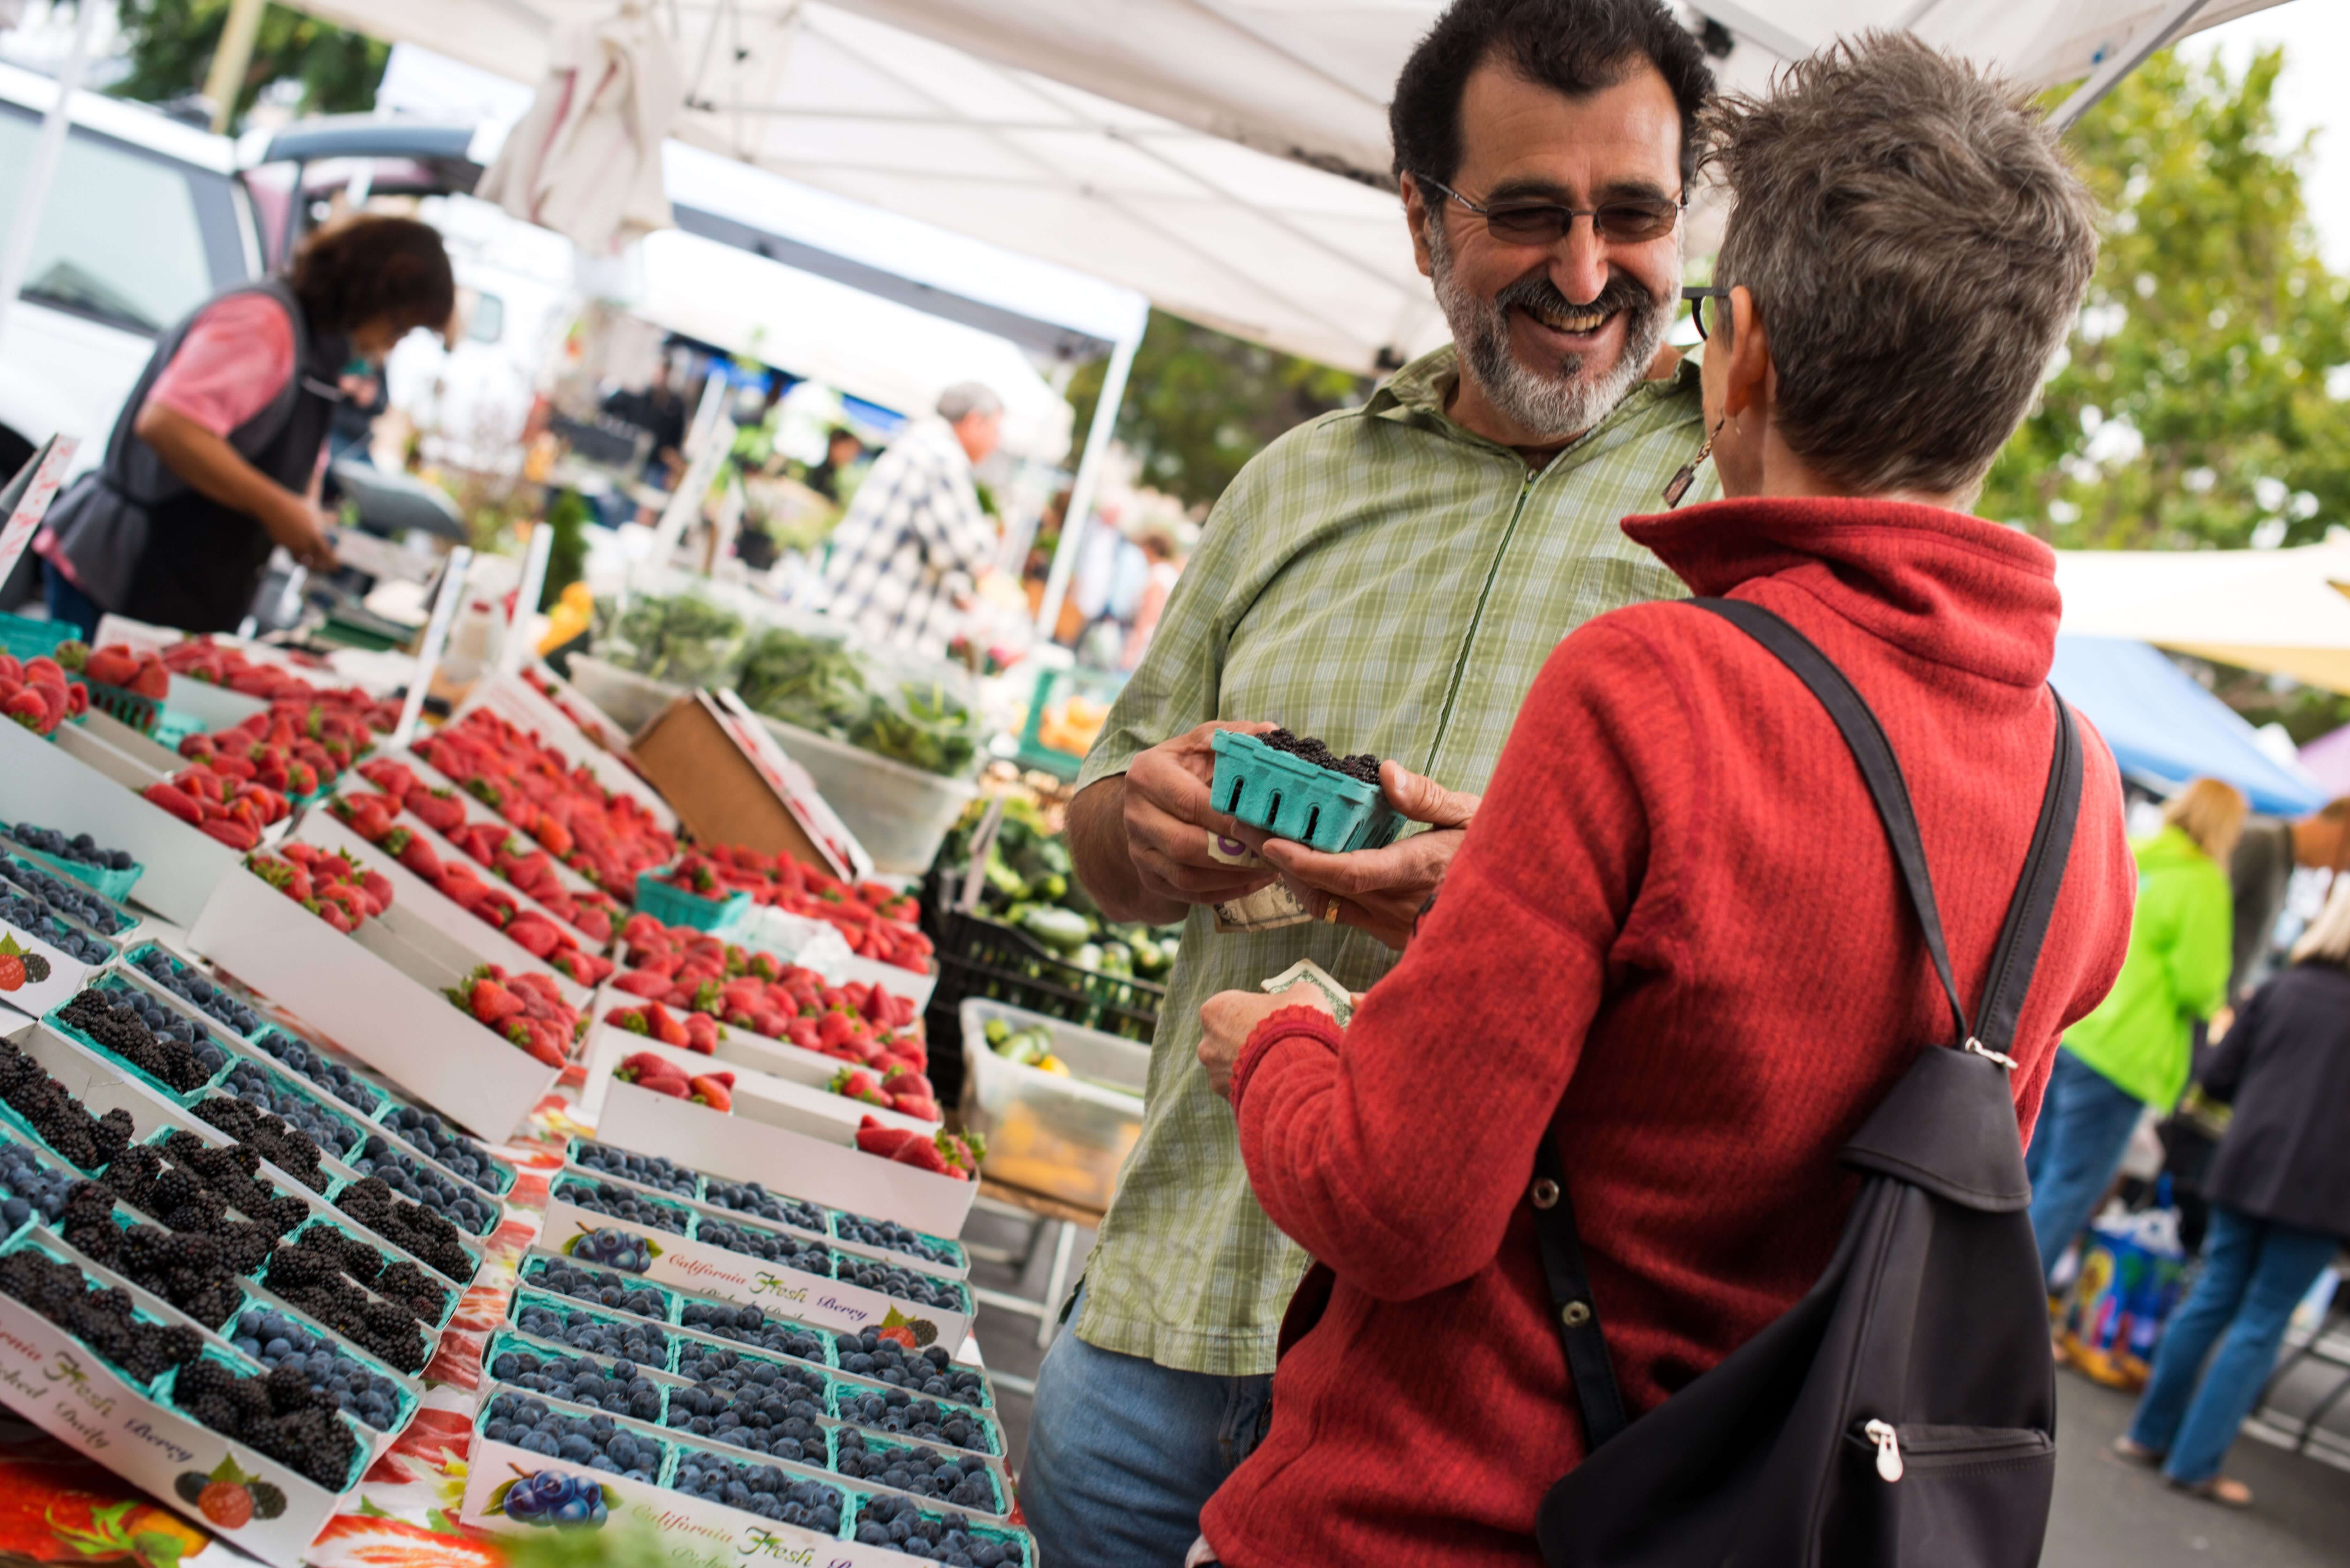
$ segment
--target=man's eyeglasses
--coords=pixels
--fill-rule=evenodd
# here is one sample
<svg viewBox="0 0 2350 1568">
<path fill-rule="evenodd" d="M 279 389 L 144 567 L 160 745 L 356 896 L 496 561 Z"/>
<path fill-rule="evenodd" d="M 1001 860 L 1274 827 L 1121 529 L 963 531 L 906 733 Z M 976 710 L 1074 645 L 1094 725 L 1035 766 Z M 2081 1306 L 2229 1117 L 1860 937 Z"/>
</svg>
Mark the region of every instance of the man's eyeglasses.
<svg viewBox="0 0 2350 1568">
<path fill-rule="evenodd" d="M 1710 336 L 1706 321 L 1705 303 L 1709 298 L 1723 301 L 1721 308 L 1727 310 L 1731 289 L 1722 286 L 1686 286 L 1681 291 L 1681 298 L 1691 306 L 1692 320 L 1701 341 Z"/>
<path fill-rule="evenodd" d="M 1591 210 L 1581 210 L 1553 202 L 1513 201 L 1488 205 L 1480 204 L 1441 182 L 1423 175 L 1414 175 L 1417 182 L 1437 191 L 1483 219 L 1491 236 L 1504 244 L 1547 246 L 1555 244 L 1568 233 L 1576 218 L 1592 218 L 1595 236 L 1603 243 L 1639 244 L 1660 239 L 1673 230 L 1686 206 L 1686 199 L 1616 200 Z"/>
</svg>

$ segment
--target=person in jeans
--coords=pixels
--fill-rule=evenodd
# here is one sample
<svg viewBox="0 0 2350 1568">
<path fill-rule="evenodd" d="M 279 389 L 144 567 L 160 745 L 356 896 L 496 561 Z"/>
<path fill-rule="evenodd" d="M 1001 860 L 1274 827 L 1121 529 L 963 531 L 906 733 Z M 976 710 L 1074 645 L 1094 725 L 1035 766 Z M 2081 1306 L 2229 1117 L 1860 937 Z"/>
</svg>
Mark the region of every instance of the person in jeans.
<svg viewBox="0 0 2350 1568">
<path fill-rule="evenodd" d="M 1695 180 L 1694 114 L 1712 87 L 1701 48 L 1661 0 L 1457 0 L 1402 67 L 1390 113 L 1409 230 L 1456 341 L 1406 364 L 1362 406 L 1315 419 L 1266 447 L 1227 487 L 1081 774 L 1067 828 L 1078 877 L 1113 919 L 1188 922 L 1153 1044 L 1142 1135 L 1126 1162 L 1069 1320 L 1041 1367 L 1021 1501 L 1048 1563 L 1177 1563 L 1197 1534 L 1199 1508 L 1257 1439 L 1282 1314 L 1308 1262 L 1251 1195 L 1228 1112 L 1195 1059 L 1202 1002 L 1310 959 L 1354 988 L 1378 978 L 1461 842 L 1466 794 L 1482 787 L 1527 690 L 1557 641 L 1595 614 L 1680 592 L 1673 574 L 1616 524 L 1648 506 L 1701 441 L 1697 368 L 1665 343 L 1681 280 L 1682 199 Z M 1215 727 L 1284 724 L 1339 748 L 1409 760 L 1389 794 L 1424 828 L 1379 851 L 1240 865 L 1218 846 L 1235 826 L 1208 798 Z M 1282 905 L 1274 874 L 1293 874 L 1283 911 L 1221 930 L 1215 905 L 1253 894 Z M 1707 469 L 1690 499 L 1715 493 Z M 1513 223 L 1504 207 L 1539 207 Z"/>
<path fill-rule="evenodd" d="M 1318 1262 L 1286 1325 L 1267 1434 L 1203 1511 L 1201 1556 L 1243 1568 L 1305 1563 L 1531 1565 L 1538 1501 L 1586 1447 L 1535 1241 L 1530 1182 L 1545 1140 L 1562 1164 L 1616 1377 L 1637 1420 L 1783 1314 L 1814 1284 L 1835 1249 L 1855 1187 L 1836 1151 L 1923 1050 L 1943 1049 L 1950 1018 L 1869 794 L 1830 716 L 1791 670 L 1733 625 L 1686 605 L 1620 608 L 1568 636 L 1538 677 L 1431 909 L 1344 1029 L 1306 992 L 1231 991 L 1207 1002 L 1201 1063 L 1229 1091 L 1246 1171 L 1267 1214 Z M 1713 110 L 1721 169 L 1736 197 L 1702 314 L 1705 425 L 1727 499 L 1622 524 L 1699 593 L 1766 607 L 1819 646 L 1873 708 L 1907 776 L 1961 995 L 1978 997 L 2046 789 L 2058 723 L 2048 676 L 2060 614 L 2053 553 L 2029 535 L 1965 513 L 2073 322 L 2096 256 L 2094 203 L 2029 101 L 1908 36 L 1872 35 L 1791 66 L 1769 99 L 1733 99 Z M 2018 1137 L 2030 1127 L 2061 1031 L 2093 1008 L 2122 965 L 2133 886 L 2117 770 L 2086 722 L 2076 838 L 2012 1050 Z"/>
<path fill-rule="evenodd" d="M 2112 992 L 2094 1013 L 2067 1033 L 2052 1077 L 2040 1128 L 2027 1151 L 2027 1170 L 2033 1186 L 2031 1217 L 2044 1271 L 2051 1273 L 2114 1180 L 2141 1116 L 2148 1105 L 2166 1114 L 2176 1105 L 2188 1082 L 2193 1023 L 2212 1016 L 2223 1003 L 2231 961 L 2231 888 L 2225 870 L 2248 809 L 2244 795 L 2222 781 L 2206 778 L 2191 782 L 2165 805 L 2162 830 L 2132 847 L 2138 872 L 2138 894 L 2127 959 Z"/>
<path fill-rule="evenodd" d="M 2235 1507 L 2251 1502 L 2246 1485 L 2219 1473 L 2223 1459 L 2275 1364 L 2290 1315 L 2350 1234 L 2350 884 L 2337 884 L 2322 915 L 2293 948 L 2290 967 L 2256 992 L 2223 1038 L 2201 1079 L 2206 1097 L 2233 1105 L 2233 1114 L 2204 1187 L 2212 1208 L 2202 1272 L 2167 1325 L 2132 1427 L 2115 1447 L 2126 1459 L 2160 1465 L 2171 1484 Z"/>
</svg>

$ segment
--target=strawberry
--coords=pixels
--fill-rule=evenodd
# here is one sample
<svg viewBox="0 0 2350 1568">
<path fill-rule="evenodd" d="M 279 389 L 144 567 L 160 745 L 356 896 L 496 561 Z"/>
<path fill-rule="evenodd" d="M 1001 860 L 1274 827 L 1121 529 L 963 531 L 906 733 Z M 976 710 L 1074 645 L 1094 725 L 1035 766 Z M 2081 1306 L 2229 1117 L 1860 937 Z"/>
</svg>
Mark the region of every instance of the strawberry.
<svg viewBox="0 0 2350 1568">
<path fill-rule="evenodd" d="M 525 1004 L 509 991 L 493 979 L 484 978 L 474 981 L 466 1003 L 473 1017 L 481 1023 L 494 1025 L 523 1011 Z"/>
<path fill-rule="evenodd" d="M 718 1077 L 712 1075 L 696 1075 L 688 1080 L 691 1098 L 706 1105 L 712 1109 L 723 1112 L 731 1110 L 731 1085 L 720 1082 Z"/>
<path fill-rule="evenodd" d="M 910 1134 L 906 1142 L 888 1157 L 894 1161 L 910 1165 L 917 1168 L 937 1174 L 951 1174 L 948 1162 L 934 1143 L 917 1135 Z"/>
<path fill-rule="evenodd" d="M 650 1036 L 650 1027 L 646 1021 L 644 1010 L 614 1008 L 606 1013 L 604 1023 L 620 1027 L 629 1032 L 642 1035 Z"/>
<path fill-rule="evenodd" d="M 900 1147 L 919 1136 L 909 1130 L 887 1126 L 868 1115 L 862 1118 L 856 1134 L 856 1143 L 859 1150 L 884 1158 L 891 1158 Z"/>
<path fill-rule="evenodd" d="M 649 1032 L 660 1044 L 681 1047 L 691 1044 L 691 1035 L 685 1025 L 657 1002 L 649 1002 L 643 1010 Z"/>
</svg>

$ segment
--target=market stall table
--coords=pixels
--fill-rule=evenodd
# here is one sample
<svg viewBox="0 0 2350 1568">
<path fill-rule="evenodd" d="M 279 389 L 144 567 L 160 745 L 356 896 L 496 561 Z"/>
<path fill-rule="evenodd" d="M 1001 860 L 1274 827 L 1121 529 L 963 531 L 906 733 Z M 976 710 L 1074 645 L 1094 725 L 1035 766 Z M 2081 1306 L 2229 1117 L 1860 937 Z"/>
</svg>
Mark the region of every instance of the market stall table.
<svg viewBox="0 0 2350 1568">
<path fill-rule="evenodd" d="M 977 1261 L 1012 1265 L 1024 1275 L 1048 1234 L 1052 1237 L 1052 1258 L 1041 1295 L 1035 1298 L 974 1285 L 972 1293 L 980 1304 L 1038 1321 L 1035 1343 L 1040 1349 L 1049 1345 L 1056 1329 L 1073 1265 L 1076 1229 L 1097 1230 L 1106 1212 L 983 1176 L 974 1208 L 997 1216 L 1032 1221 L 1034 1226 L 1024 1251 L 965 1241 L 965 1250 Z M 1034 1381 L 999 1371 L 993 1379 L 1000 1387 L 1034 1395 Z"/>
</svg>

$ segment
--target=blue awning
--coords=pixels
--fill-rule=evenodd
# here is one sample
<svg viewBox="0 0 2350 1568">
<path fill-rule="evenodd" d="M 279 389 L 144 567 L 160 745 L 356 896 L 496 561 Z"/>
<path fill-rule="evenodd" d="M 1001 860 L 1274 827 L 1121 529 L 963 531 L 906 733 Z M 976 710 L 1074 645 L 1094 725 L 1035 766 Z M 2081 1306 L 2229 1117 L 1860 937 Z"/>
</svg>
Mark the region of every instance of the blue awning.
<svg viewBox="0 0 2350 1568">
<path fill-rule="evenodd" d="M 2324 789 L 2299 770 L 2283 767 L 2261 749 L 2252 726 L 2153 647 L 2137 641 L 2060 634 L 2050 680 L 2064 697 L 2097 727 L 2125 775 L 2166 794 L 2198 776 L 2219 777 L 2243 791 L 2256 812 L 2298 817 L 2325 804 Z"/>
</svg>

